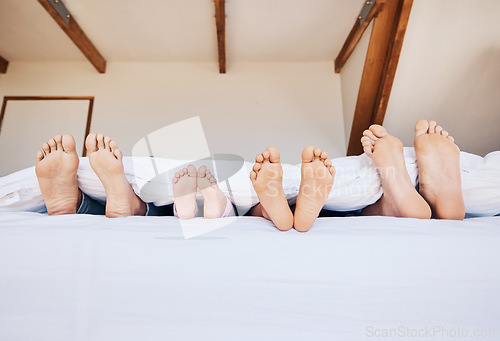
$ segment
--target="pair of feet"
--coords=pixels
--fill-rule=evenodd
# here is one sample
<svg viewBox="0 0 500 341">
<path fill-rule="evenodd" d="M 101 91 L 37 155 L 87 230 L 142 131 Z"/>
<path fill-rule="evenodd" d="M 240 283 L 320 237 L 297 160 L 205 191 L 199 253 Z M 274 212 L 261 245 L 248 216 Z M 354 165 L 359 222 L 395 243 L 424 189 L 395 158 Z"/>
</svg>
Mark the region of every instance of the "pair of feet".
<svg viewBox="0 0 500 341">
<path fill-rule="evenodd" d="M 74 138 L 70 135 L 58 135 L 43 144 L 41 150 L 37 152 L 37 163 L 35 169 L 42 195 L 49 215 L 73 214 L 77 212 L 81 202 L 82 194 L 78 187 L 77 176 L 79 161 Z M 135 215 L 144 215 L 146 211 L 146 206 L 134 192 L 125 175 L 122 160 L 122 154 L 116 142 L 110 138 L 101 134 L 90 133 L 87 137 L 85 142 L 90 164 L 104 186 L 107 200 L 106 205 L 106 216 L 111 218 Z"/>
<path fill-rule="evenodd" d="M 294 212 L 292 213 L 285 195 L 282 184 L 283 173 L 279 152 L 275 147 L 271 146 L 256 156 L 256 162 L 250 175 L 253 186 L 259 198 L 260 204 L 253 208 L 252 215 L 262 216 L 272 221 L 279 230 L 286 231 L 293 227 L 300 232 L 307 232 L 318 216 L 328 197 L 334 182 L 335 170 L 326 152 L 318 148 L 307 146 L 302 153 L 301 182 Z"/>
<path fill-rule="evenodd" d="M 195 217 L 197 205 L 196 200 L 197 189 L 201 190 L 204 200 L 204 217 L 210 219 L 218 218 L 222 216 L 227 206 L 227 199 L 223 192 L 219 189 L 216 179 L 206 167 L 202 166 L 197 169 L 192 165 L 188 165 L 187 167 L 177 172 L 172 180 L 174 197 L 175 209 L 179 219 L 191 219 Z"/>
<path fill-rule="evenodd" d="M 363 210 L 362 215 L 378 215 L 427 219 L 431 217 L 442 219 L 462 220 L 465 215 L 465 210 L 461 187 L 460 164 L 460 151 L 452 136 L 434 121 L 419 120 L 415 125 L 414 147 L 417 159 L 418 169 L 419 187 L 418 192 L 414 187 L 407 172 L 404 159 L 403 146 L 400 140 L 388 134 L 385 128 L 379 125 L 373 125 L 365 131 L 361 140 L 365 153 L 374 160 L 380 176 L 384 193 L 379 201 Z"/>
<path fill-rule="evenodd" d="M 415 126 L 414 146 L 417 157 L 419 176 L 419 192 L 415 189 L 406 169 L 403 146 L 400 140 L 390 134 L 381 125 L 373 125 L 365 131 L 361 140 L 365 153 L 374 160 L 380 176 L 384 193 L 379 201 L 361 211 L 363 215 L 378 215 L 400 217 L 428 219 L 432 216 L 436 218 L 460 220 L 464 218 L 465 211 L 461 187 L 460 166 L 460 151 L 449 134 L 433 121 L 419 120 Z M 250 177 L 261 203 L 252 210 L 253 215 L 262 216 L 272 221 L 278 229 L 285 231 L 294 227 L 299 231 L 304 232 L 310 229 L 326 201 L 334 182 L 335 170 L 324 151 L 309 146 L 305 148 L 302 154 L 301 184 L 294 214 L 290 209 L 282 185 L 283 173 L 278 150 L 274 147 L 270 147 L 256 157 L 256 162 Z"/>
</svg>

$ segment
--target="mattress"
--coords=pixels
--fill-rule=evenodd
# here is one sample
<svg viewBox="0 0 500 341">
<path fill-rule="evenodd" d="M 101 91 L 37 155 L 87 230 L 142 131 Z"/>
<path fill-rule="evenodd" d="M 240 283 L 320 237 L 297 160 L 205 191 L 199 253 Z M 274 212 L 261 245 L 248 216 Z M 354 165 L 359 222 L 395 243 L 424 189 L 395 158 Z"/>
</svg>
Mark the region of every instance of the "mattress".
<svg viewBox="0 0 500 341">
<path fill-rule="evenodd" d="M 473 218 L 462 221 L 424 220 L 384 217 L 319 218 L 308 233 L 280 232 L 266 219 L 254 217 L 243 217 L 206 220 L 199 218 L 181 224 L 175 217 L 133 217 L 113 219 L 86 215 L 49 216 L 32 212 L 0 213 L 0 340 L 351 340 L 426 337 L 444 340 L 482 335 L 473 339 L 500 340 L 500 217 Z"/>
</svg>

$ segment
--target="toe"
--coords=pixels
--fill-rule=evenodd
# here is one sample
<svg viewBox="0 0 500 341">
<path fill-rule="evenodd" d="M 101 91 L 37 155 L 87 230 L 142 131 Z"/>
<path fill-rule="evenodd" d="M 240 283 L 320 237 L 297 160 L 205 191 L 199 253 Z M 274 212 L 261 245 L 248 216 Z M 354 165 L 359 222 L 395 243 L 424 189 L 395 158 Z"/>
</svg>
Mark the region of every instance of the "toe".
<svg viewBox="0 0 500 341">
<path fill-rule="evenodd" d="M 383 126 L 375 124 L 369 127 L 369 129 L 376 137 L 381 138 L 387 136 L 388 134 L 386 130 Z"/>
<path fill-rule="evenodd" d="M 330 173 L 332 176 L 335 175 L 336 171 L 335 167 L 333 165 L 329 168 L 330 172 Z"/>
<path fill-rule="evenodd" d="M 322 151 L 320 155 L 320 159 L 322 160 L 326 160 L 328 157 L 328 155 L 326 151 Z"/>
<path fill-rule="evenodd" d="M 64 151 L 64 149 L 62 145 L 62 135 L 59 134 L 55 136 L 54 139 L 56 143 L 56 149 L 59 150 Z"/>
<path fill-rule="evenodd" d="M 448 137 L 449 135 L 449 133 L 445 130 L 443 130 L 440 132 L 443 137 Z"/>
<path fill-rule="evenodd" d="M 440 125 L 436 125 L 435 132 L 438 134 L 442 134 L 440 133 L 444 130 L 443 129 Z"/>
<path fill-rule="evenodd" d="M 429 121 L 429 124 L 428 133 L 431 134 L 435 133 L 435 129 L 437 124 L 436 123 L 435 121 Z"/>
<path fill-rule="evenodd" d="M 262 154 L 264 162 L 265 161 L 269 161 L 270 154 L 268 150 L 265 150 Z"/>
<path fill-rule="evenodd" d="M 375 141 L 378 140 L 378 136 L 377 138 L 371 130 L 365 130 L 363 133 L 364 137 L 368 137 L 366 138 L 373 140 L 371 141 Z"/>
<path fill-rule="evenodd" d="M 197 171 L 195 167 L 194 166 L 190 164 L 187 168 L 187 172 L 188 176 L 193 177 L 197 178 L 196 177 Z"/>
<path fill-rule="evenodd" d="M 312 162 L 314 158 L 314 147 L 312 146 L 309 146 L 305 147 L 302 153 L 302 162 L 304 163 L 308 162 Z"/>
<path fill-rule="evenodd" d="M 207 173 L 207 167 L 203 165 L 198 169 L 197 174 L 197 176 L 201 178 L 205 177 Z"/>
<path fill-rule="evenodd" d="M 324 163 L 326 167 L 331 167 L 332 165 L 332 163 L 330 159 L 326 159 L 324 162 Z"/>
<path fill-rule="evenodd" d="M 454 143 L 455 139 L 454 141 L 454 138 L 450 135 L 446 137 L 447 139 Z"/>
<path fill-rule="evenodd" d="M 253 183 L 256 179 L 257 175 L 255 171 L 251 171 L 250 174 L 250 178 Z"/>
<path fill-rule="evenodd" d="M 110 142 L 109 140 L 109 147 L 111 150 L 112 151 L 116 150 L 117 148 L 118 150 L 118 145 L 116 141 L 115 140 L 111 140 Z"/>
<path fill-rule="evenodd" d="M 267 150 L 269 153 L 269 159 L 271 163 L 279 163 L 280 161 L 280 154 L 277 148 L 273 146 L 269 146 L 267 149 Z"/>
<path fill-rule="evenodd" d="M 255 165 L 254 163 L 253 170 L 255 172 L 257 172 L 261 169 L 262 165 L 263 164 L 257 163 Z"/>
<path fill-rule="evenodd" d="M 121 160 L 122 160 L 123 156 L 121 151 L 117 148 L 112 151 L 112 152 L 116 159 Z"/>
<path fill-rule="evenodd" d="M 48 142 L 48 143 L 50 147 L 51 151 L 55 151 L 57 150 L 56 141 L 54 139 L 50 139 Z"/>
<path fill-rule="evenodd" d="M 177 171 L 172 179 L 172 183 L 175 184 L 178 182 L 179 177 L 179 173 Z"/>
<path fill-rule="evenodd" d="M 264 158 L 262 154 L 258 154 L 256 157 L 256 162 L 258 163 L 262 163 L 264 160 Z"/>
<path fill-rule="evenodd" d="M 421 120 L 417 121 L 414 127 L 416 137 L 427 133 L 429 129 L 429 122 L 426 120 Z"/>
<path fill-rule="evenodd" d="M 95 133 L 91 133 L 87 136 L 85 144 L 88 151 L 91 152 L 95 152 L 98 150 L 97 143 L 97 136 Z"/>
<path fill-rule="evenodd" d="M 64 134 L 62 137 L 62 147 L 65 152 L 69 153 L 76 152 L 76 143 L 72 135 L 68 134 Z"/>
<path fill-rule="evenodd" d="M 111 139 L 109 136 L 105 136 L 104 139 L 104 148 L 107 150 L 111 151 L 110 145 Z"/>
<path fill-rule="evenodd" d="M 315 148 L 313 152 L 315 159 L 318 158 L 320 158 L 321 152 L 322 154 L 322 150 L 319 148 Z"/>
<path fill-rule="evenodd" d="M 44 154 L 49 154 L 51 150 L 49 144 L 46 142 L 45 141 L 42 145 L 42 150 L 46 153 Z"/>
<path fill-rule="evenodd" d="M 105 148 L 104 143 L 104 137 L 101 133 L 97 134 L 97 146 L 99 150 L 101 150 Z"/>
<path fill-rule="evenodd" d="M 38 150 L 36 155 L 37 161 L 41 161 L 44 157 L 44 153 L 40 150 Z"/>
</svg>

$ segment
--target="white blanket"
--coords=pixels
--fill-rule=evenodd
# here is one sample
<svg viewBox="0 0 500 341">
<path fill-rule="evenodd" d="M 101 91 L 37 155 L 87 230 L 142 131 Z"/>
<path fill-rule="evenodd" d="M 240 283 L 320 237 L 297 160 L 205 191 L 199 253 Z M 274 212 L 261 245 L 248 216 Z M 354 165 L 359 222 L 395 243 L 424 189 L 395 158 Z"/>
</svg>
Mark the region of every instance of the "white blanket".
<svg viewBox="0 0 500 341">
<path fill-rule="evenodd" d="M 360 156 L 331 159 L 337 170 L 333 187 L 325 205 L 326 209 L 341 211 L 358 210 L 376 202 L 382 196 L 382 188 L 376 168 L 372 160 L 364 154 Z M 463 152 L 461 154 L 461 167 L 462 183 L 466 212 L 473 216 L 490 216 L 500 213 L 500 150 L 483 157 Z M 192 162 L 197 166 L 204 164 L 217 175 L 225 173 L 225 169 L 216 169 L 212 161 L 177 160 L 160 158 L 124 157 L 125 173 L 135 192 L 146 202 L 153 202 L 157 205 L 173 204 L 173 195 L 171 179 L 176 170 Z M 24 211 L 43 212 L 45 208 L 33 167 L 0 178 L 0 212 Z M 241 216 L 259 201 L 248 176 L 254 163 L 229 162 L 224 164 L 229 168 L 235 168 L 237 172 L 231 172 L 227 179 L 218 176 L 220 187 L 237 207 Z M 81 158 L 78 174 L 79 187 L 86 193 L 97 200 L 105 202 L 105 190 L 90 166 L 87 158 Z M 283 190 L 291 203 L 296 199 L 300 183 L 300 165 L 292 165 L 284 164 Z M 418 166 L 413 148 L 405 148 L 405 159 L 408 172 L 415 186 L 418 182 Z"/>
<path fill-rule="evenodd" d="M 239 217 L 223 228 L 191 239 L 185 239 L 179 221 L 172 217 L 132 217 L 121 219 L 108 219 L 101 216 L 73 215 L 52 217 L 34 213 L 0 213 L 0 340 L 78 341 L 141 340 L 250 340 L 369 340 L 394 330 L 411 334 L 428 332 L 438 340 L 466 339 L 479 340 L 484 338 L 450 337 L 451 333 L 490 333 L 488 340 L 500 340 L 500 217 L 478 218 L 459 221 L 402 219 L 381 217 L 320 218 L 309 232 L 301 234 L 295 231 L 279 232 L 263 218 Z M 209 230 L 222 221 L 196 219 L 186 224 L 185 229 L 203 227 Z"/>
</svg>

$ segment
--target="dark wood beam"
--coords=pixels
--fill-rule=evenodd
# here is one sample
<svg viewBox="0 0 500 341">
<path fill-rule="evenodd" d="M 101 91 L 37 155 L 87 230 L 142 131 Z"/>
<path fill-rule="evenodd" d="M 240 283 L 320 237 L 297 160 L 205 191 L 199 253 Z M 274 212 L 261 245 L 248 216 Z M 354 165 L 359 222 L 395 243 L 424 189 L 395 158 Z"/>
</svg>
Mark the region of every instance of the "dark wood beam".
<svg viewBox="0 0 500 341">
<path fill-rule="evenodd" d="M 0 57 L 0 73 L 4 73 L 5 74 L 7 70 L 9 62 L 1 56 Z"/>
<path fill-rule="evenodd" d="M 361 18 L 358 17 L 351 30 L 343 46 L 335 60 L 335 72 L 340 73 L 343 67 L 347 61 L 362 37 L 367 28 L 371 22 L 377 15 L 383 6 L 385 2 L 380 0 L 374 4 L 368 15 L 364 20 L 362 24 L 360 24 Z"/>
<path fill-rule="evenodd" d="M 348 147 L 346 155 L 358 155 L 364 153 L 360 141 L 363 131 L 373 123 L 382 124 L 383 122 L 397 66 L 413 0 L 386 0 L 384 5 L 373 22 L 372 32 L 365 62 L 354 115 Z"/>
<path fill-rule="evenodd" d="M 215 8 L 215 12 L 217 35 L 218 48 L 219 68 L 219 73 L 226 73 L 226 63 L 225 40 L 225 0 L 214 0 Z"/>
<path fill-rule="evenodd" d="M 81 51 L 90 62 L 97 70 L 100 73 L 105 73 L 106 67 L 106 61 L 94 45 L 80 27 L 74 18 L 70 14 L 68 25 L 61 17 L 48 0 L 37 0 L 52 17 L 61 28 Z"/>
</svg>

